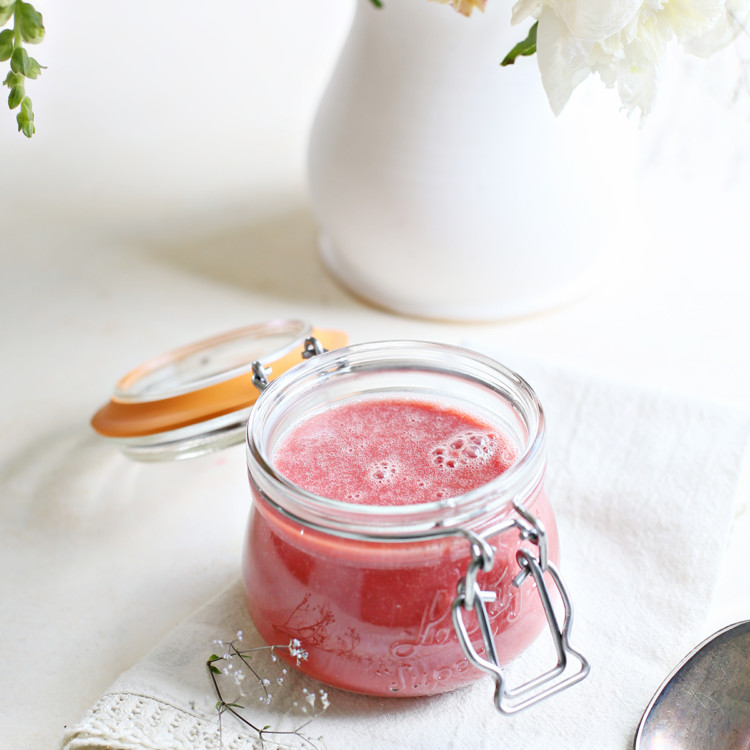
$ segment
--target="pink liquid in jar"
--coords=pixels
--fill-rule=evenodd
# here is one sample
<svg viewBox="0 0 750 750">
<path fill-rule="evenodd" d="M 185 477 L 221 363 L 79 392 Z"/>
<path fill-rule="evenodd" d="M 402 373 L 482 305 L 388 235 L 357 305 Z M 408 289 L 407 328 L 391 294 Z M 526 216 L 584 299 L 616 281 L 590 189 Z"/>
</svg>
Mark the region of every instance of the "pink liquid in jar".
<svg viewBox="0 0 750 750">
<path fill-rule="evenodd" d="M 356 692 L 382 696 L 428 695 L 450 690 L 478 679 L 482 673 L 469 664 L 461 649 L 451 619 L 451 606 L 471 558 L 467 539 L 450 537 L 404 541 L 366 541 L 326 532 L 301 523 L 272 507 L 254 487 L 254 500 L 245 547 L 243 569 L 249 611 L 259 633 L 269 644 L 284 644 L 296 637 L 310 656 L 298 667 L 326 684 Z M 449 404 L 398 396 L 352 399 L 326 409 L 293 426 L 277 441 L 270 460 L 276 472 L 308 492 L 355 506 L 392 507 L 445 501 L 485 487 L 515 464 L 520 448 L 502 426 Z M 516 530 L 489 539 L 497 550 L 492 570 L 477 577 L 482 589 L 497 592 L 497 600 L 487 605 L 501 663 L 507 663 L 528 647 L 545 626 L 545 616 L 532 578 L 519 587 L 510 585 L 519 569 L 514 555 L 520 544 Z M 546 527 L 553 561 L 558 559 L 558 542 L 554 518 L 540 479 L 523 503 Z M 475 616 L 469 611 L 465 618 L 472 641 L 480 653 L 484 652 Z M 494 521 L 514 512 L 505 502 Z"/>
</svg>

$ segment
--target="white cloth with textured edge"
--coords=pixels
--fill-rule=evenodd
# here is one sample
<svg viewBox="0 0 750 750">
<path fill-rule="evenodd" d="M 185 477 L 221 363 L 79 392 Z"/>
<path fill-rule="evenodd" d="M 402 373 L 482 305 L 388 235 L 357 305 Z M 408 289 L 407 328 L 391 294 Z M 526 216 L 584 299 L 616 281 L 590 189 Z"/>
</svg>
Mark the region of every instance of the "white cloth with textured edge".
<svg viewBox="0 0 750 750">
<path fill-rule="evenodd" d="M 718 407 L 529 363 L 512 363 L 535 387 L 547 413 L 549 437 L 548 489 L 559 523 L 562 548 L 561 570 L 576 607 L 571 642 L 591 660 L 592 672 L 584 682 L 536 707 L 509 718 L 494 712 L 490 678 L 448 694 L 424 699 L 378 699 L 327 689 L 331 706 L 304 730 L 327 750 L 373 747 L 406 749 L 467 747 L 483 750 L 505 749 L 629 749 L 644 706 L 670 670 L 696 643 L 709 606 L 731 525 L 750 432 L 749 416 Z M 256 738 L 231 716 L 223 715 L 220 728 L 205 659 L 218 648 L 214 640 L 230 640 L 242 629 L 244 648 L 259 643 L 245 610 L 239 580 L 181 625 L 137 665 L 122 675 L 65 737 L 64 749 L 171 750 L 260 747 Z M 269 704 L 258 709 L 258 722 L 280 727 L 284 721 L 302 722 L 302 687 L 318 691 L 322 686 L 292 673 Z"/>
</svg>

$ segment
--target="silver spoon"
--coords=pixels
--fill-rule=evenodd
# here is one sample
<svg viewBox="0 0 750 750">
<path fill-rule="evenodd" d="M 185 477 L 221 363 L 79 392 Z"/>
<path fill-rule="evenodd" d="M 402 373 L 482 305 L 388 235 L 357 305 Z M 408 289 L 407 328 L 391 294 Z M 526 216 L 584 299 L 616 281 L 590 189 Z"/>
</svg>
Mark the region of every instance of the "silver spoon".
<svg viewBox="0 0 750 750">
<path fill-rule="evenodd" d="M 647 707 L 639 725 L 634 744 L 634 750 L 750 750 L 750 620 L 734 624 L 715 633 L 689 654 L 667 678 Z"/>
</svg>

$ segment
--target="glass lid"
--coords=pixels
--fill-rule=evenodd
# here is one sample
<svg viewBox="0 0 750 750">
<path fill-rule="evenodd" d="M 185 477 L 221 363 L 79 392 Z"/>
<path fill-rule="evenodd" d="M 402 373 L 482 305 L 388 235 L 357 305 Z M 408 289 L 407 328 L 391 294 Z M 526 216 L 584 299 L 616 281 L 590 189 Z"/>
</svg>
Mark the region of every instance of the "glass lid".
<svg viewBox="0 0 750 750">
<path fill-rule="evenodd" d="M 180 348 L 148 360 L 124 376 L 115 386 L 110 400 L 91 419 L 92 426 L 100 434 L 118 442 L 124 453 L 137 460 L 151 461 L 192 457 L 242 442 L 250 410 L 259 394 L 252 382 L 254 362 L 270 368 L 269 381 L 301 361 L 306 338 L 314 335 L 327 350 L 347 344 L 347 336 L 339 331 L 314 329 L 304 321 L 283 319 L 271 321 L 230 331 Z"/>
</svg>

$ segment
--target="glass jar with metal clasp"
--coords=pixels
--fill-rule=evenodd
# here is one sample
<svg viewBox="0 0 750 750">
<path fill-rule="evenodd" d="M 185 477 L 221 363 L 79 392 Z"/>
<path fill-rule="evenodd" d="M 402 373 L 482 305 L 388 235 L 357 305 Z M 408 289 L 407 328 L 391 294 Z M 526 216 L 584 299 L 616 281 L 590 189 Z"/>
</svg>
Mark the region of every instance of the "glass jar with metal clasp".
<svg viewBox="0 0 750 750">
<path fill-rule="evenodd" d="M 307 360 L 267 385 L 260 367 L 254 380 L 262 392 L 254 407 L 247 433 L 247 461 L 253 497 L 243 559 L 247 604 L 256 628 L 269 644 L 297 639 L 309 656 L 298 668 L 329 685 L 377 696 L 420 696 L 445 692 L 490 674 L 496 683 L 495 705 L 503 714 L 521 710 L 581 680 L 588 673 L 588 662 L 570 644 L 571 602 L 556 566 L 559 558 L 558 534 L 552 507 L 543 486 L 546 466 L 544 415 L 536 395 L 522 378 L 490 359 L 457 347 L 419 342 L 389 341 L 358 345 L 327 352 L 314 340 L 308 342 Z M 297 426 L 313 418 L 335 431 L 333 413 L 352 404 L 373 404 L 373 416 L 396 403 L 432 403 L 436 411 L 465 411 L 507 435 L 517 446 L 517 456 L 510 468 L 480 486 L 458 495 L 396 506 L 347 502 L 346 486 L 325 496 L 309 490 L 304 475 L 294 481 L 278 469 L 277 449 Z M 544 673 L 509 687 L 502 667 L 526 650 L 545 629 L 551 636 L 557 658 Z M 337 470 L 330 462 L 317 467 L 323 473 Z"/>
</svg>

